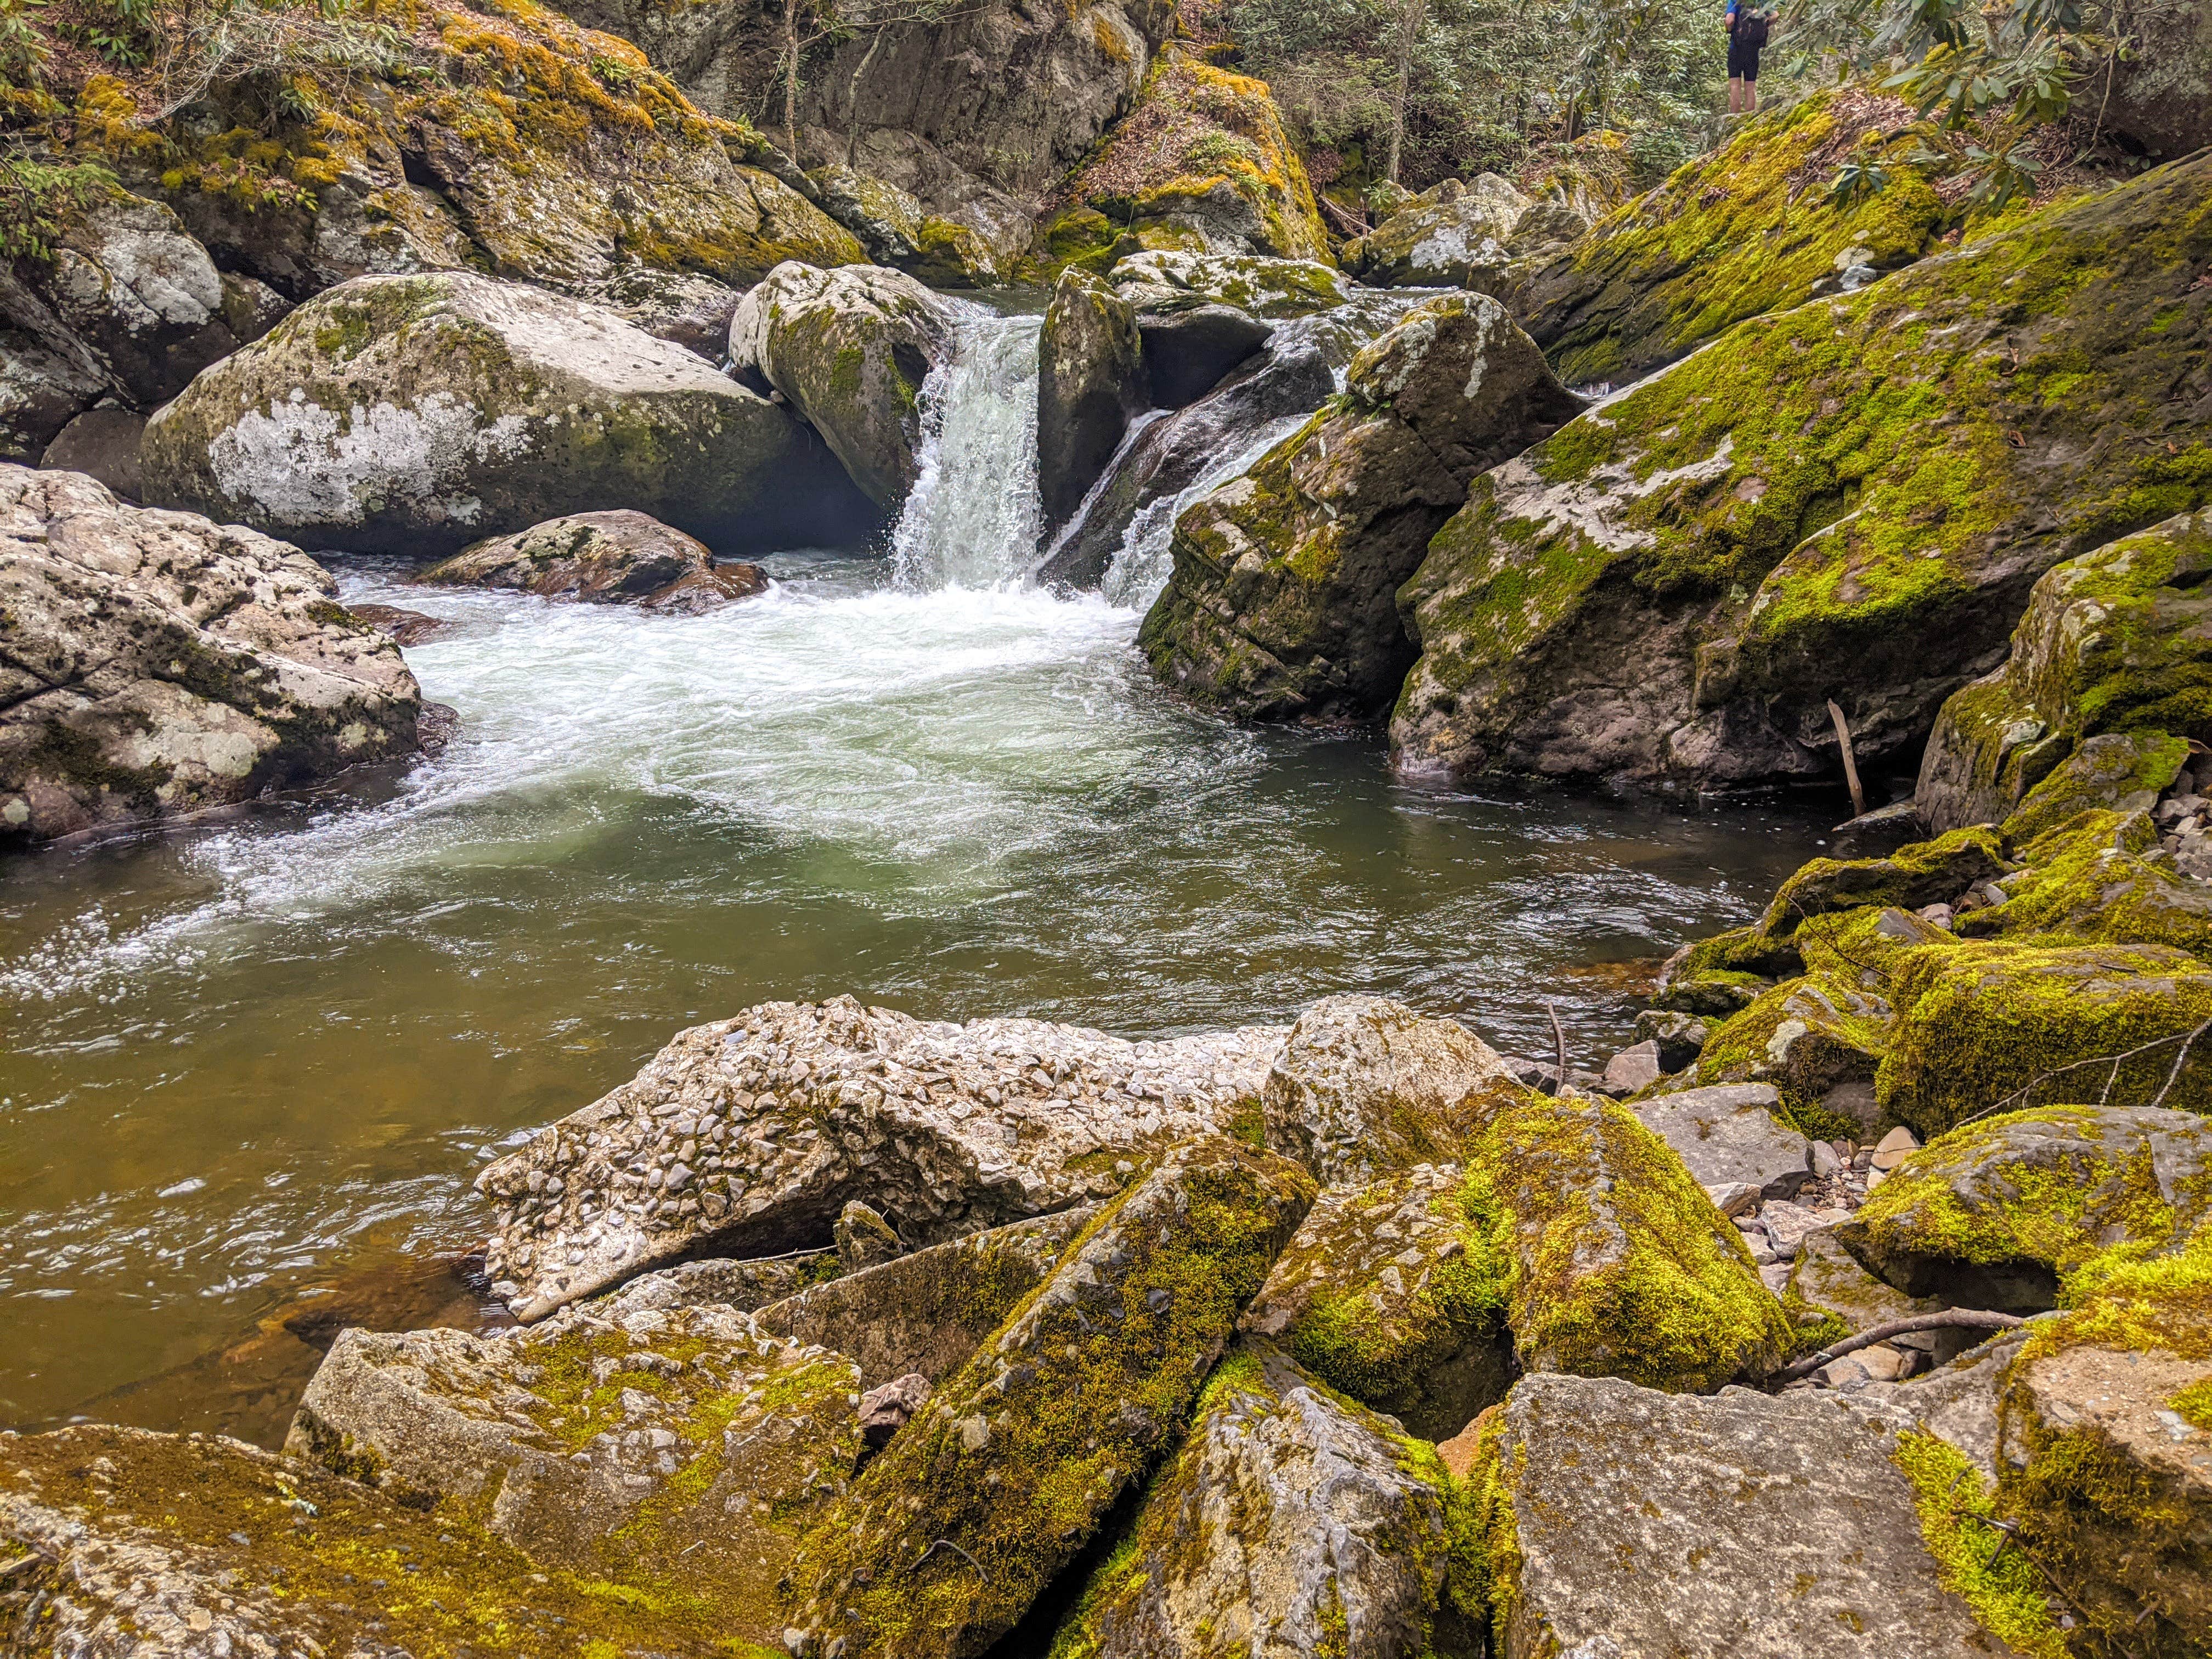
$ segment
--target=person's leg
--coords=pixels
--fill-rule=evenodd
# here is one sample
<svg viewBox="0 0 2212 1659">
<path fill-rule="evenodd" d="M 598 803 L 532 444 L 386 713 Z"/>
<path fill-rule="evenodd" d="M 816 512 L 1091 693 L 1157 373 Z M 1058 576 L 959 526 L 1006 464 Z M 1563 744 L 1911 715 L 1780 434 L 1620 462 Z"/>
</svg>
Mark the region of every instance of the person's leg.
<svg viewBox="0 0 2212 1659">
<path fill-rule="evenodd" d="M 1741 112 L 1744 82 L 1740 76 L 1731 75 L 1729 81 L 1729 112 L 1733 115 Z"/>
<path fill-rule="evenodd" d="M 1755 58 L 1747 66 L 1742 79 L 1744 100 L 1744 113 L 1753 113 L 1758 112 L 1759 100 L 1757 88 L 1758 65 Z"/>
</svg>

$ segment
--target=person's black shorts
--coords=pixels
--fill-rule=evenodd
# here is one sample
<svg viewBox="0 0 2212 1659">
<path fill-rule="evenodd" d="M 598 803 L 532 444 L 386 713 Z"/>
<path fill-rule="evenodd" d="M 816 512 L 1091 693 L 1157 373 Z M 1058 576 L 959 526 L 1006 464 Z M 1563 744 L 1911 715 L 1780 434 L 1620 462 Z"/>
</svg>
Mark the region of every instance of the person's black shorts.
<svg viewBox="0 0 2212 1659">
<path fill-rule="evenodd" d="M 1729 78 L 1740 78 L 1748 82 L 1755 82 L 1759 76 L 1759 62 L 1762 46 L 1741 41 L 1732 33 L 1729 40 L 1727 69 Z"/>
</svg>

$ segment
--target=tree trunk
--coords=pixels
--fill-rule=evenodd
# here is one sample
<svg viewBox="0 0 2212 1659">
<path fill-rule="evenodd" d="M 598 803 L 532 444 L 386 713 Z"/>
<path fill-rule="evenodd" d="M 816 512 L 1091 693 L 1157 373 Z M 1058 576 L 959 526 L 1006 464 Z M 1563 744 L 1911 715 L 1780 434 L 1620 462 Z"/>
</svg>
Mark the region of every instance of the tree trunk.
<svg viewBox="0 0 2212 1659">
<path fill-rule="evenodd" d="M 802 0 L 786 0 L 784 52 L 784 131 L 786 150 L 795 166 L 799 165 L 796 132 L 796 106 L 800 53 L 798 15 Z"/>
<path fill-rule="evenodd" d="M 1389 182 L 1397 183 L 1399 177 L 1408 100 L 1413 52 L 1425 10 L 1425 0 L 1401 0 L 1396 70 L 1396 86 L 1384 176 Z"/>
</svg>

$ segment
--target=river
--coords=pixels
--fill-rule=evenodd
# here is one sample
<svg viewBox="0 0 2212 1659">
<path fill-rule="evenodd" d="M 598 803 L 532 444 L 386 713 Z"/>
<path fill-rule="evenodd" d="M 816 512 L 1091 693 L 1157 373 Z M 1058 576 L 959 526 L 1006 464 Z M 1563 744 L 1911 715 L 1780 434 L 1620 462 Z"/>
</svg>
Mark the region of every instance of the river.
<svg viewBox="0 0 2212 1659">
<path fill-rule="evenodd" d="M 1099 596 L 1060 599 L 1026 583 L 1036 526 L 1034 455 L 1036 319 L 976 313 L 964 325 L 962 357 L 933 379 L 923 478 L 887 556 L 794 550 L 765 561 L 776 585 L 764 597 L 696 618 L 407 586 L 396 562 L 339 562 L 345 598 L 428 611 L 451 626 L 407 654 L 428 695 L 460 711 L 460 735 L 434 760 L 224 823 L 0 862 L 0 1425 L 37 1427 L 79 1413 L 278 1439 L 322 1326 L 348 1319 L 496 1320 L 441 1262 L 487 1223 L 468 1181 L 489 1155 L 623 1080 L 675 1030 L 764 1000 L 851 994 L 930 1018 L 1024 1013 L 1143 1036 L 1291 1017 L 1326 992 L 1372 988 L 1465 1020 L 1500 1047 L 1547 1052 L 1547 998 L 1557 999 L 1579 1062 L 1595 1063 L 1624 1037 L 1652 966 L 1680 941 L 1746 918 L 1839 812 L 1401 786 L 1371 738 L 1235 729 L 1184 708 L 1150 682 L 1132 640 L 1166 567 L 1167 511 L 1141 516 Z"/>
</svg>

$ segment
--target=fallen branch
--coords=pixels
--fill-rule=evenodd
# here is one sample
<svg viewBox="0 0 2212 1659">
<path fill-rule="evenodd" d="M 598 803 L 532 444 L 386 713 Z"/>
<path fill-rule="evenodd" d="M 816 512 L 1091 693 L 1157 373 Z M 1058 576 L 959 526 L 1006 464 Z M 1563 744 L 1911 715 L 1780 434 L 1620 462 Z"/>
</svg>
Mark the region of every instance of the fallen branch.
<svg viewBox="0 0 2212 1659">
<path fill-rule="evenodd" d="M 1547 1000 L 1546 1006 L 1555 1041 L 1555 1073 L 1553 1094 L 1558 1096 L 1565 1095 L 1568 1086 L 1567 1051 L 1564 1031 L 1553 1002 Z"/>
<path fill-rule="evenodd" d="M 1341 208 L 1326 197 L 1316 194 L 1316 199 L 1323 211 L 1328 214 L 1351 235 L 1356 238 L 1368 234 L 1371 228 Z"/>
<path fill-rule="evenodd" d="M 1854 817 L 1863 816 L 1867 810 L 1864 793 L 1857 769 L 1852 738 L 1844 712 L 1835 700 L 1829 699 L 1826 705 L 1838 738 L 1842 762 L 1851 800 Z"/>
<path fill-rule="evenodd" d="M 1932 1329 L 1959 1328 L 2001 1330 L 2018 1328 L 2027 1322 L 2019 1316 L 1997 1312 L 1971 1310 L 1954 1310 L 1890 1321 L 1856 1334 L 1797 1361 L 1774 1376 L 1770 1381 L 1783 1383 L 1804 1377 L 1834 1360 L 1897 1335 Z"/>
<path fill-rule="evenodd" d="M 973 1567 L 983 1582 L 988 1583 L 988 1574 L 981 1563 L 967 1551 L 947 1539 L 939 1538 L 932 1542 L 908 1568 L 909 1572 L 917 1571 L 940 1548 L 949 1550 L 958 1555 Z"/>
</svg>

